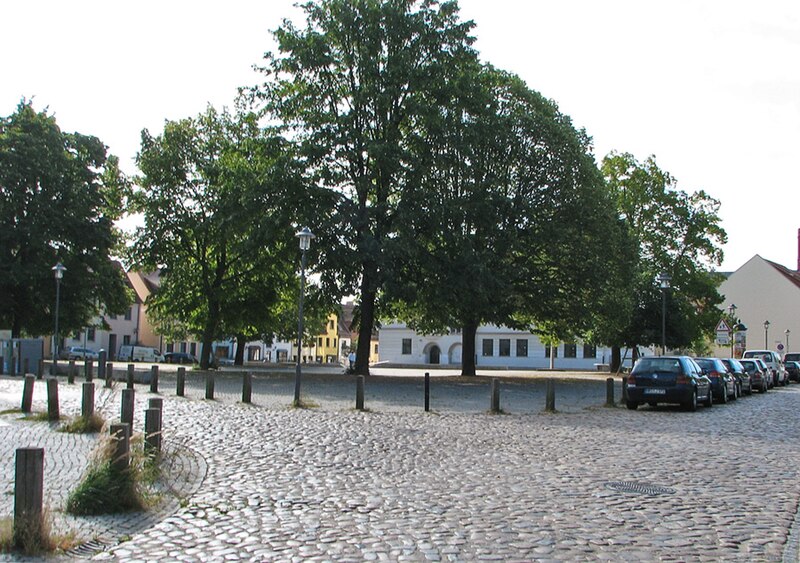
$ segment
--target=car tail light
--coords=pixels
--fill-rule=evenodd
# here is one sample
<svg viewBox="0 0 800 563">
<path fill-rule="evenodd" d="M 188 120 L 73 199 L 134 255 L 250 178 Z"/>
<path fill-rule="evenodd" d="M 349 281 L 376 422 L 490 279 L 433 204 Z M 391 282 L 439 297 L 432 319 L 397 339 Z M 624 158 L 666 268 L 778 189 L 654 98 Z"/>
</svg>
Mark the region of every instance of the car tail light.
<svg viewBox="0 0 800 563">
<path fill-rule="evenodd" d="M 630 374 L 627 379 L 627 384 L 635 386 L 636 382 L 636 380 L 635 375 L 631 374 Z"/>
<path fill-rule="evenodd" d="M 677 376 L 676 380 L 676 384 L 679 385 L 686 385 L 690 384 L 690 380 L 686 375 L 681 373 Z"/>
</svg>

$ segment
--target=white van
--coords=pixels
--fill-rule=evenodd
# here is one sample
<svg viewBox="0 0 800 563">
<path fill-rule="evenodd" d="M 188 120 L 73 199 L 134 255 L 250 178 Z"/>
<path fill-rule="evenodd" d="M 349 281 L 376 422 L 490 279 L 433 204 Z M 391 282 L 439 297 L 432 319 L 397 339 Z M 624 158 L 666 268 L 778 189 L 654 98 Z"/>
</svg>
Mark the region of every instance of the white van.
<svg viewBox="0 0 800 563">
<path fill-rule="evenodd" d="M 124 345 L 120 347 L 117 359 L 119 361 L 142 362 L 163 362 L 164 358 L 159 351 L 151 347 Z"/>
<path fill-rule="evenodd" d="M 772 385 L 777 386 L 788 385 L 788 380 L 781 357 L 775 352 L 770 350 L 748 350 L 743 353 L 743 358 L 753 358 L 760 359 L 765 363 L 772 373 L 773 379 Z"/>
</svg>

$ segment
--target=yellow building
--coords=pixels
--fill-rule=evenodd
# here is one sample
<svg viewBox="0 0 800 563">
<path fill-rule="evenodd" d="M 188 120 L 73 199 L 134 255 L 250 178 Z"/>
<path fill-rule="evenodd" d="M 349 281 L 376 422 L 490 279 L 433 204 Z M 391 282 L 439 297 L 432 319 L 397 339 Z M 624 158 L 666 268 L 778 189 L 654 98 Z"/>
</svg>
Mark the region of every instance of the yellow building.
<svg viewBox="0 0 800 563">
<path fill-rule="evenodd" d="M 314 353 L 317 363 L 339 363 L 339 357 L 338 318 L 336 314 L 330 314 L 326 326 L 325 331 L 317 336 L 316 347 Z"/>
</svg>

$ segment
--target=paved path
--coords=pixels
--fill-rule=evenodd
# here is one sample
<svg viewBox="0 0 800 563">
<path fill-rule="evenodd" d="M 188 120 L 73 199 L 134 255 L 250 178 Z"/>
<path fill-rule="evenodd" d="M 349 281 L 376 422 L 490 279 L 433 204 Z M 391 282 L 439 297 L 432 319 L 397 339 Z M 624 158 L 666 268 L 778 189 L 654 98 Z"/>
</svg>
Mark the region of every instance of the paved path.
<svg viewBox="0 0 800 563">
<path fill-rule="evenodd" d="M 174 382 L 164 376 L 161 387 L 167 444 L 175 454 L 168 473 L 184 502 L 166 506 L 152 516 L 126 515 L 131 538 L 95 556 L 99 560 L 146 561 L 361 561 L 365 560 L 454 561 L 495 560 L 542 561 L 798 561 L 794 521 L 800 499 L 799 385 L 688 414 L 674 408 L 605 409 L 603 383 L 559 384 L 558 414 L 543 414 L 544 394 L 541 382 L 503 384 L 503 406 L 511 415 L 488 415 L 488 384 L 435 382 L 432 413 L 422 413 L 419 382 L 367 380 L 367 413 L 353 411 L 353 380 L 324 378 L 304 380 L 304 391 L 320 408 L 291 410 L 291 376 L 256 378 L 254 405 L 238 404 L 238 378 L 220 377 L 216 401 L 203 400 L 203 381 L 189 380 L 186 398 L 173 397 Z M 0 417 L 0 469 L 9 476 L 9 449 L 28 439 L 45 444 L 47 460 L 63 464 L 64 474 L 45 476 L 64 488 L 92 441 L 73 436 L 69 455 L 58 454 L 60 437 L 45 423 L 18 422 L 13 414 Z M 21 383 L 0 378 L 0 409 L 17 406 Z M 120 523 L 88 520 L 79 529 L 103 528 L 104 538 L 119 538 Z M 137 428 L 148 394 L 146 386 L 137 386 Z M 118 407 L 116 394 L 107 401 L 109 415 Z M 51 506 L 62 498 L 58 491 L 48 491 Z M 6 494 L 0 502 L 4 514 L 11 501 Z"/>
</svg>

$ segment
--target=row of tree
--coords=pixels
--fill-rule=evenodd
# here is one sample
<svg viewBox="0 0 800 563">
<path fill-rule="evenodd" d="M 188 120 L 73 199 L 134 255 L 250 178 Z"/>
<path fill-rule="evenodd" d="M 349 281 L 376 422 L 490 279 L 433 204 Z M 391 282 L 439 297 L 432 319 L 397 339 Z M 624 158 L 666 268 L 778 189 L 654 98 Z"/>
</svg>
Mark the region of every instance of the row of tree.
<svg viewBox="0 0 800 563">
<path fill-rule="evenodd" d="M 214 339 L 237 337 L 242 341 L 277 334 L 289 337 L 296 313 L 298 249 L 293 235 L 298 226 L 309 225 L 317 236 L 310 253 L 315 282 L 309 297 L 312 316 L 322 320 L 343 296 L 356 295 L 357 373 L 367 374 L 371 334 L 379 318 L 397 318 L 424 332 L 463 329 L 463 374 L 475 374 L 475 332 L 482 322 L 535 330 L 547 343 L 582 338 L 619 348 L 660 342 L 661 301 L 655 279 L 662 270 L 672 275 L 667 331 L 670 348 L 687 347 L 702 340 L 715 324 L 720 298 L 712 268 L 720 262 L 725 235 L 718 216 L 719 203 L 702 192 L 684 193 L 652 157 L 641 163 L 629 154 L 610 154 L 598 169 L 591 152 L 591 141 L 554 105 L 513 75 L 481 62 L 472 46 L 472 23 L 459 20 L 457 3 L 426 0 L 321 0 L 305 4 L 306 26 L 300 30 L 287 21 L 275 33 L 279 50 L 265 57 L 264 82 L 241 95 L 233 112 L 210 109 L 197 117 L 168 123 L 158 136 L 143 131 L 138 163 L 142 175 L 131 190 L 110 158 L 104 173 L 86 184 L 111 201 L 108 219 L 126 206 L 145 218 L 126 254 L 137 268 L 161 270 L 162 284 L 149 303 L 153 318 L 167 336 L 194 335 L 202 339 L 204 367 Z M 13 121 L 25 113 L 55 122 L 24 103 L 0 133 L 1 142 L 14 142 Z M 5 219 L 5 191 L 35 193 L 38 182 L 8 183 L 3 165 L 0 174 Z M 65 244 L 50 234 L 37 241 L 50 261 L 63 256 Z M 10 307 L 12 326 L 27 330 L 43 328 L 19 319 L 20 303 Z M 15 212 L 9 204 L 7 217 L 24 222 Z M 113 306 L 100 292 L 96 303 Z M 24 276 L 16 276 L 17 285 L 30 285 Z M 105 256 L 115 248 L 108 244 L 98 255 Z M 109 226 L 109 242 L 118 236 Z"/>
</svg>

